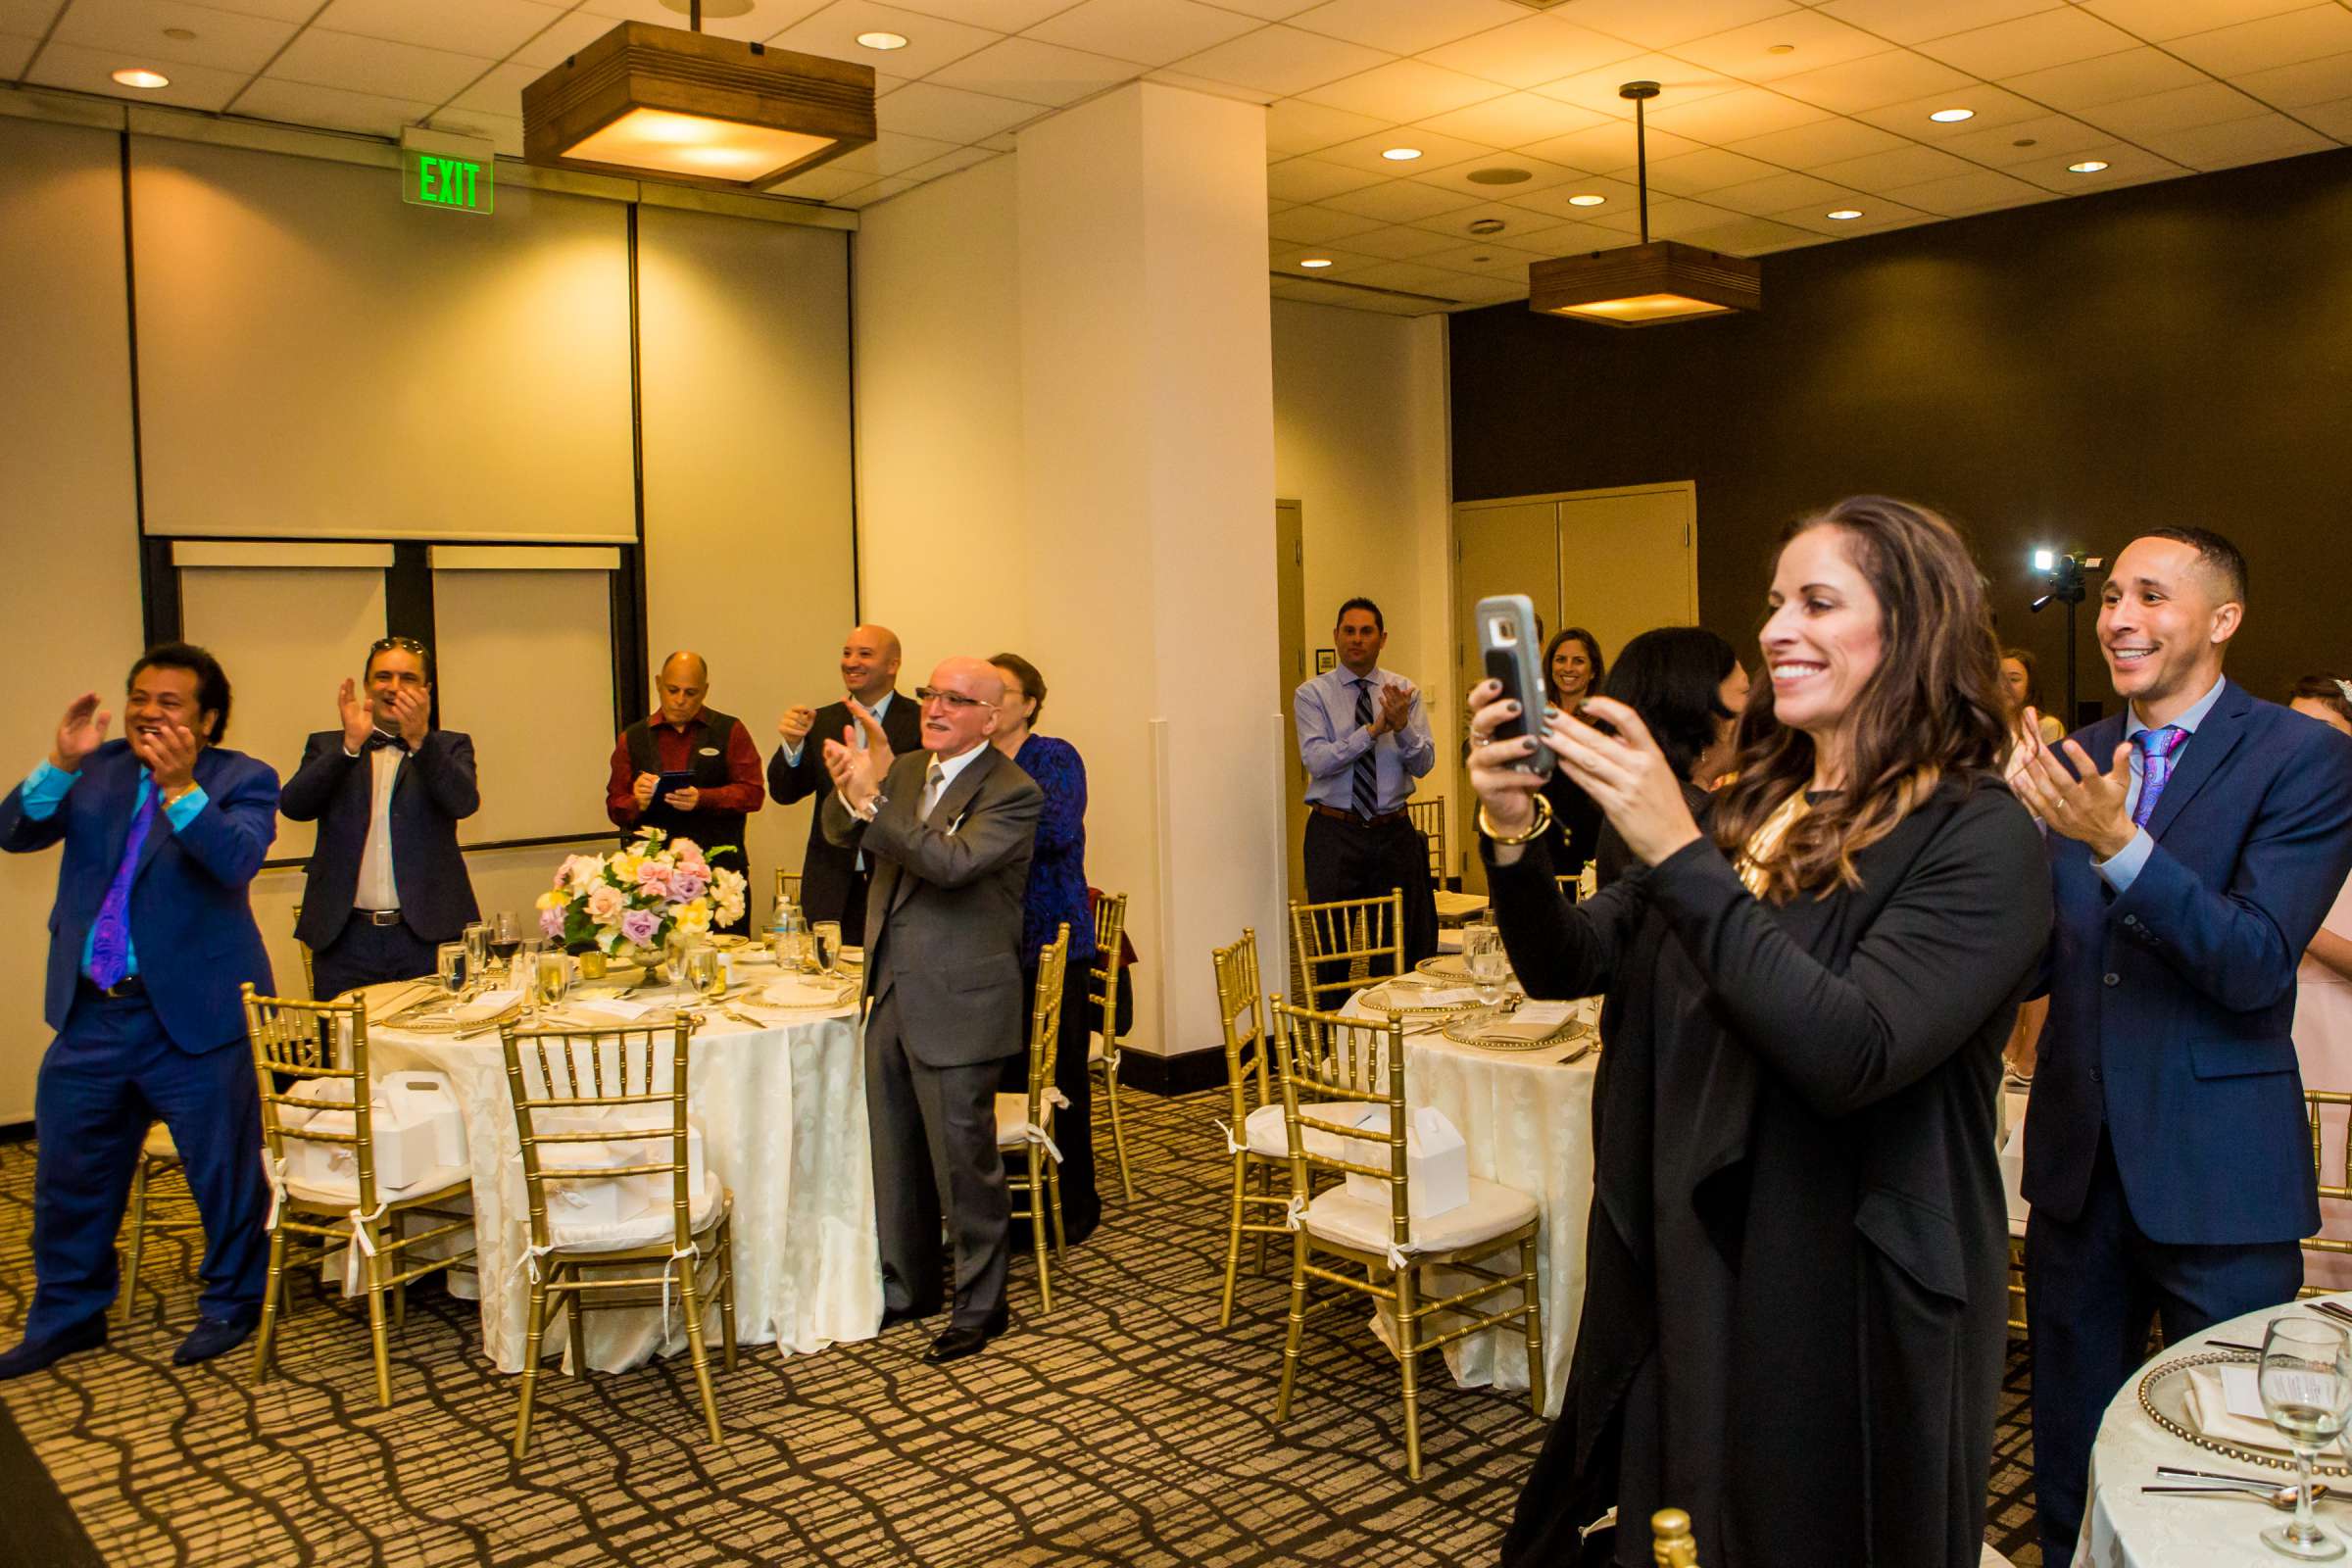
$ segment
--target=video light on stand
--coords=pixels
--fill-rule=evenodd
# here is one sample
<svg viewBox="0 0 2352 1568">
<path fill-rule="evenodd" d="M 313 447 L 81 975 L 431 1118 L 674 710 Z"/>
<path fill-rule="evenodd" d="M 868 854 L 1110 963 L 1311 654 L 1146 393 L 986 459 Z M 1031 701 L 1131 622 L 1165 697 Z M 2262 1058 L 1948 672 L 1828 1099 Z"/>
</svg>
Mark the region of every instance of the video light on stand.
<svg viewBox="0 0 2352 1568">
<path fill-rule="evenodd" d="M 2071 730 L 2078 722 L 2076 611 L 2086 596 L 2085 572 L 2104 569 L 2104 558 L 2089 557 L 2071 551 L 2062 553 L 2046 547 L 2037 547 L 2029 552 L 2033 570 L 2043 577 L 2047 591 L 2032 602 L 2030 610 L 2036 613 L 2052 603 L 2062 603 L 2066 612 L 2065 655 L 2065 724 Z"/>
</svg>

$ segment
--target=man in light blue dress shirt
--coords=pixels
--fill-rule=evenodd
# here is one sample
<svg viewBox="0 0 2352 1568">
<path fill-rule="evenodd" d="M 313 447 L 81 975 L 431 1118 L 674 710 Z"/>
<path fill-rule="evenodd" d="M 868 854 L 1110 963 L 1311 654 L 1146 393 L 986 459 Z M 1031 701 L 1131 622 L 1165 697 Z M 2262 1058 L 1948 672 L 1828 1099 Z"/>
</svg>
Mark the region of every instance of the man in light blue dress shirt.
<svg viewBox="0 0 2352 1568">
<path fill-rule="evenodd" d="M 1294 720 L 1308 783 L 1304 797 L 1310 809 L 1302 847 L 1308 899 L 1315 903 L 1381 897 L 1397 888 L 1403 892 L 1402 938 L 1407 965 L 1437 952 L 1437 923 L 1426 841 L 1403 810 L 1417 779 L 1430 773 L 1436 758 L 1425 710 L 1411 681 L 1377 666 L 1388 637 L 1380 609 L 1368 599 L 1352 598 L 1342 606 L 1334 635 L 1340 665 L 1301 684 L 1293 696 Z"/>
</svg>

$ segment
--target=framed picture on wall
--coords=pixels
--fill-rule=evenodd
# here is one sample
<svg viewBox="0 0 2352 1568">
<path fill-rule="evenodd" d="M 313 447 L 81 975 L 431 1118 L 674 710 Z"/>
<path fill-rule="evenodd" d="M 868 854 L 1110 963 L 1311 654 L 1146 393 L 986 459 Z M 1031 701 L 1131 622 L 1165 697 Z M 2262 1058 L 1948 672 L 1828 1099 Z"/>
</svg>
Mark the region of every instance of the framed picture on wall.
<svg viewBox="0 0 2352 1568">
<path fill-rule="evenodd" d="M 1337 665 L 1336 650 L 1332 648 L 1318 648 L 1315 657 L 1315 667 L 1317 675 L 1332 671 Z"/>
</svg>

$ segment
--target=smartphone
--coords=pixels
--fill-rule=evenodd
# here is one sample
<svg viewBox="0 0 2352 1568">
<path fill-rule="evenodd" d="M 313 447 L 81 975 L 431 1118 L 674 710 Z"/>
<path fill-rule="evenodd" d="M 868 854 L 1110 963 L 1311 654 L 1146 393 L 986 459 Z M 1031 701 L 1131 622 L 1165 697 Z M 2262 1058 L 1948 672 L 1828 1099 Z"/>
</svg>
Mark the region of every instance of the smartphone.
<svg viewBox="0 0 2352 1568">
<path fill-rule="evenodd" d="M 1496 724 L 1492 738 L 1500 740 L 1531 734 L 1527 716 L 1544 711 L 1545 690 L 1539 667 L 1540 648 L 1532 601 L 1526 595 L 1503 595 L 1481 599 L 1474 612 L 1485 674 L 1501 683 L 1503 699 L 1515 699 L 1521 706 L 1521 715 Z M 1544 778 L 1551 774 L 1554 755 L 1539 741 L 1531 756 L 1511 764 Z"/>
<path fill-rule="evenodd" d="M 659 774 L 654 799 L 656 803 L 664 802 L 672 793 L 692 786 L 696 776 L 692 770 L 664 770 Z"/>
</svg>

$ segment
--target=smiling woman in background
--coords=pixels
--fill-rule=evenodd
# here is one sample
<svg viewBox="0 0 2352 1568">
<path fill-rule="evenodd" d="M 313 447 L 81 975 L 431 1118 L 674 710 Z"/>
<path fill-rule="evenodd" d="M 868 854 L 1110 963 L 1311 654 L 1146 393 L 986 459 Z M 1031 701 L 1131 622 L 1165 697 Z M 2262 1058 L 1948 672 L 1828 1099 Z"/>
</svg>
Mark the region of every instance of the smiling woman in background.
<svg viewBox="0 0 2352 1568">
<path fill-rule="evenodd" d="M 2038 681 L 2036 661 L 2031 652 L 2020 646 L 2002 650 L 2000 666 L 2003 688 L 2008 696 L 2013 722 L 2021 723 L 2026 710 L 2031 709 L 2038 714 L 2037 736 L 2042 744 L 2054 746 L 2062 740 L 2066 732 L 2062 720 L 2046 711 Z"/>
<path fill-rule="evenodd" d="M 1552 808 L 1548 835 L 1555 873 L 1565 876 L 1578 876 L 1595 852 L 1601 829 L 1601 812 L 1588 795 L 1562 770 L 1555 768 L 1544 791 Z M 1572 711 L 1601 687 L 1607 668 L 1594 634 L 1579 626 L 1569 626 L 1554 635 L 1546 644 L 1543 663 L 1547 702 L 1560 711 Z"/>
<path fill-rule="evenodd" d="M 1532 998 L 1603 997 L 1587 1291 L 1564 1407 L 1523 1494 L 1501 1556 L 1512 1567 L 1596 1561 L 1581 1532 L 1614 1504 L 1623 1520 L 1608 1560 L 1633 1568 L 1650 1561 L 1644 1519 L 1664 1505 L 1688 1508 L 1708 1568 L 1877 1563 L 1911 1568 L 1975 1568 L 2006 1339 L 2007 1222 L 1994 1144 L 1999 1047 L 2045 944 L 2051 917 L 2048 864 L 2032 820 L 2000 782 L 2009 726 L 1981 575 L 1948 523 L 1908 504 L 1865 496 L 1797 522 L 1784 535 L 1760 640 L 1771 692 L 1745 713 L 1736 778 L 1693 814 L 1687 786 L 1632 707 L 1600 697 L 1587 707 L 1614 735 L 1563 713 L 1541 736 L 1642 862 L 1590 902 L 1569 906 L 1555 887 L 1533 776 L 1510 765 L 1539 741 L 1489 738 L 1515 710 L 1491 680 L 1474 691 L 1472 770 L 1494 907 L 1514 967 Z"/>
</svg>

